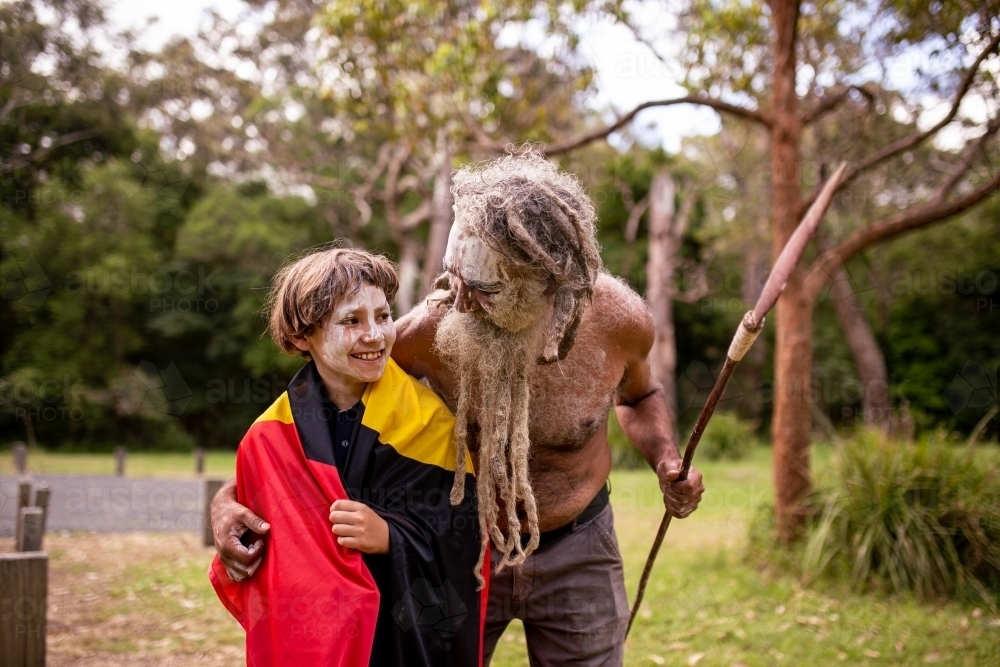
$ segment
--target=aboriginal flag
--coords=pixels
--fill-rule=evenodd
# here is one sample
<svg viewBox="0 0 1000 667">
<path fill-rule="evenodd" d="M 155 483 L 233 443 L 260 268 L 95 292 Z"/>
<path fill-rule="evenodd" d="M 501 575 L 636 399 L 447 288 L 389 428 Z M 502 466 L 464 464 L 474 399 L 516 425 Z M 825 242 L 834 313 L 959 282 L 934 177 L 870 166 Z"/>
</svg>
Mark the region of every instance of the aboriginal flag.
<svg viewBox="0 0 1000 667">
<path fill-rule="evenodd" d="M 472 474 L 466 477 L 465 501 L 456 508 L 448 502 L 454 476 L 453 418 L 441 400 L 389 360 L 383 378 L 367 387 L 344 471 L 336 467 L 329 427 L 330 403 L 324 399 L 319 373 L 312 361 L 298 372 L 287 389 L 253 425 L 241 443 L 237 456 L 237 499 L 270 523 L 262 565 L 249 581 L 232 583 L 217 556 L 208 575 L 222 602 L 245 629 L 248 666 L 322 665 L 330 667 L 376 665 L 480 665 L 487 587 L 479 592 L 473 571 L 479 555 L 479 533 Z M 328 518 L 331 503 L 345 498 L 366 503 L 389 523 L 390 554 L 370 555 L 338 545 Z M 482 574 L 488 577 L 488 557 Z"/>
</svg>

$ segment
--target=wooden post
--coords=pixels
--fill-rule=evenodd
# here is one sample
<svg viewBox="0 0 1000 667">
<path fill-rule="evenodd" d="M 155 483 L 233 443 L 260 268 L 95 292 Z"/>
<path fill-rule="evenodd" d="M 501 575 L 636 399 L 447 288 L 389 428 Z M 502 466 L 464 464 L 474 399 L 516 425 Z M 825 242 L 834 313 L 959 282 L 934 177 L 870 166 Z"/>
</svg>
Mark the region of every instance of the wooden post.
<svg viewBox="0 0 1000 667">
<path fill-rule="evenodd" d="M 20 512 L 20 510 L 31 505 L 31 495 L 32 485 L 29 477 L 21 476 L 18 481 L 19 485 L 19 497 L 17 510 Z"/>
<path fill-rule="evenodd" d="M 40 483 L 35 490 L 35 501 L 34 505 L 42 510 L 41 529 L 42 540 L 46 530 L 48 509 L 50 503 L 51 491 L 48 485 L 44 483 Z"/>
<path fill-rule="evenodd" d="M 122 477 L 125 473 L 125 467 L 127 455 L 127 449 L 123 446 L 118 446 L 114 448 L 116 476 Z"/>
<path fill-rule="evenodd" d="M 41 527 L 43 511 L 36 507 L 27 507 L 20 510 L 17 522 L 15 551 L 22 552 L 41 551 L 42 539 Z"/>
<path fill-rule="evenodd" d="M 195 470 L 196 474 L 201 475 L 204 473 L 204 467 L 205 451 L 203 447 L 198 447 L 194 449 L 195 459 Z"/>
<path fill-rule="evenodd" d="M 22 442 L 14 442 L 12 449 L 15 470 L 18 475 L 24 474 L 26 467 L 27 446 Z"/>
<path fill-rule="evenodd" d="M 18 503 L 15 516 L 15 551 L 21 551 L 20 546 L 24 529 L 22 511 L 31 505 L 31 495 L 32 487 L 30 479 L 25 476 L 21 476 L 18 480 L 19 490 Z"/>
<path fill-rule="evenodd" d="M 224 480 L 212 479 L 206 479 L 204 485 L 204 501 L 202 522 L 203 524 L 203 544 L 207 547 L 214 546 L 214 536 L 212 530 L 210 518 L 210 511 L 211 503 L 223 484 Z"/>
<path fill-rule="evenodd" d="M 0 554 L 0 590 L 2 594 L 3 611 L 0 615 L 0 667 L 44 667 L 46 655 L 46 618 L 48 559 L 44 552 Z"/>
</svg>

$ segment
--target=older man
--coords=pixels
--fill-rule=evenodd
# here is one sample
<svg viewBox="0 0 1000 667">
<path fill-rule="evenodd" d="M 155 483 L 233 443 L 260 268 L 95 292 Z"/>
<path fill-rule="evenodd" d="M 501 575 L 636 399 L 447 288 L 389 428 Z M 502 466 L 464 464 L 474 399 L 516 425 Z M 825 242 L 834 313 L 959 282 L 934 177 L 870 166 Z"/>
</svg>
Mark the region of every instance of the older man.
<svg viewBox="0 0 1000 667">
<path fill-rule="evenodd" d="M 606 483 L 612 465 L 606 420 L 612 404 L 625 433 L 657 473 L 667 509 L 676 517 L 686 517 L 697 507 L 704 489 L 695 469 L 685 482 L 676 482 L 681 465 L 668 408 L 646 360 L 655 335 L 649 311 L 637 293 L 600 270 L 594 207 L 576 178 L 563 172 L 537 152 L 530 151 L 459 170 L 454 178 L 455 219 L 445 260 L 448 282 L 399 322 L 393 357 L 409 373 L 426 379 L 457 413 L 456 434 L 461 472 L 465 445 L 475 454 L 481 528 L 493 545 L 485 656 L 487 663 L 504 628 L 515 618 L 523 620 L 531 665 L 614 665 L 622 663 L 623 639 L 629 611 Z M 238 542 L 245 526 L 263 533 L 264 522 L 236 503 L 229 486 L 213 501 L 212 520 L 220 555 L 236 576 L 252 575 L 262 551 L 259 543 L 248 549 Z M 453 501 L 462 495 L 457 479 Z"/>
</svg>

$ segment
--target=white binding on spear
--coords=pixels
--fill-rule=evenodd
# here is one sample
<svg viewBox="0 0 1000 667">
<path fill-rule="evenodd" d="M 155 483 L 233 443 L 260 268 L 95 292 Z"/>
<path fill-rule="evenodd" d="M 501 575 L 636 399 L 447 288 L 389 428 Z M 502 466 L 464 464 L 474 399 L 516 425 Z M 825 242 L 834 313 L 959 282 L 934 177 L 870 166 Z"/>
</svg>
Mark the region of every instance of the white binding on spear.
<svg viewBox="0 0 1000 667">
<path fill-rule="evenodd" d="M 765 316 L 773 307 L 802 257 L 807 246 L 825 214 L 847 168 L 845 161 L 826 182 L 822 190 L 790 238 L 780 254 L 753 310 L 745 314 L 729 348 L 724 365 L 689 437 L 684 453 L 682 469 L 677 480 L 682 481 L 687 479 L 694 454 L 705 428 L 725 390 L 736 366 L 750 348 L 763 328 Z M 642 601 L 647 583 L 655 560 L 671 521 L 670 512 L 665 512 L 648 557 L 641 577 L 626 632 L 627 637 Z"/>
</svg>

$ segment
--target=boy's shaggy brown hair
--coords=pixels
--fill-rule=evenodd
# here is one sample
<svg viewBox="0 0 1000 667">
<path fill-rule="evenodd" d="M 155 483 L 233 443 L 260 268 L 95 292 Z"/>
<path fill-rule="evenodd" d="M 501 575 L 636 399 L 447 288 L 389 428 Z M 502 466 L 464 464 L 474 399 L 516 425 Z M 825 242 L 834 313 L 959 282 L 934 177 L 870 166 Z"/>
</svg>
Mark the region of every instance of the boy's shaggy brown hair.
<svg viewBox="0 0 1000 667">
<path fill-rule="evenodd" d="M 321 326 L 329 314 L 343 297 L 355 293 L 365 285 L 372 284 L 383 291 L 389 304 L 393 304 L 398 288 L 398 280 L 394 264 L 384 257 L 360 250 L 347 248 L 330 248 L 310 253 L 283 267 L 275 274 L 265 311 L 268 318 L 268 332 L 276 344 L 286 353 L 310 358 L 309 352 L 300 351 L 291 339 L 310 335 L 317 326 Z"/>
</svg>

